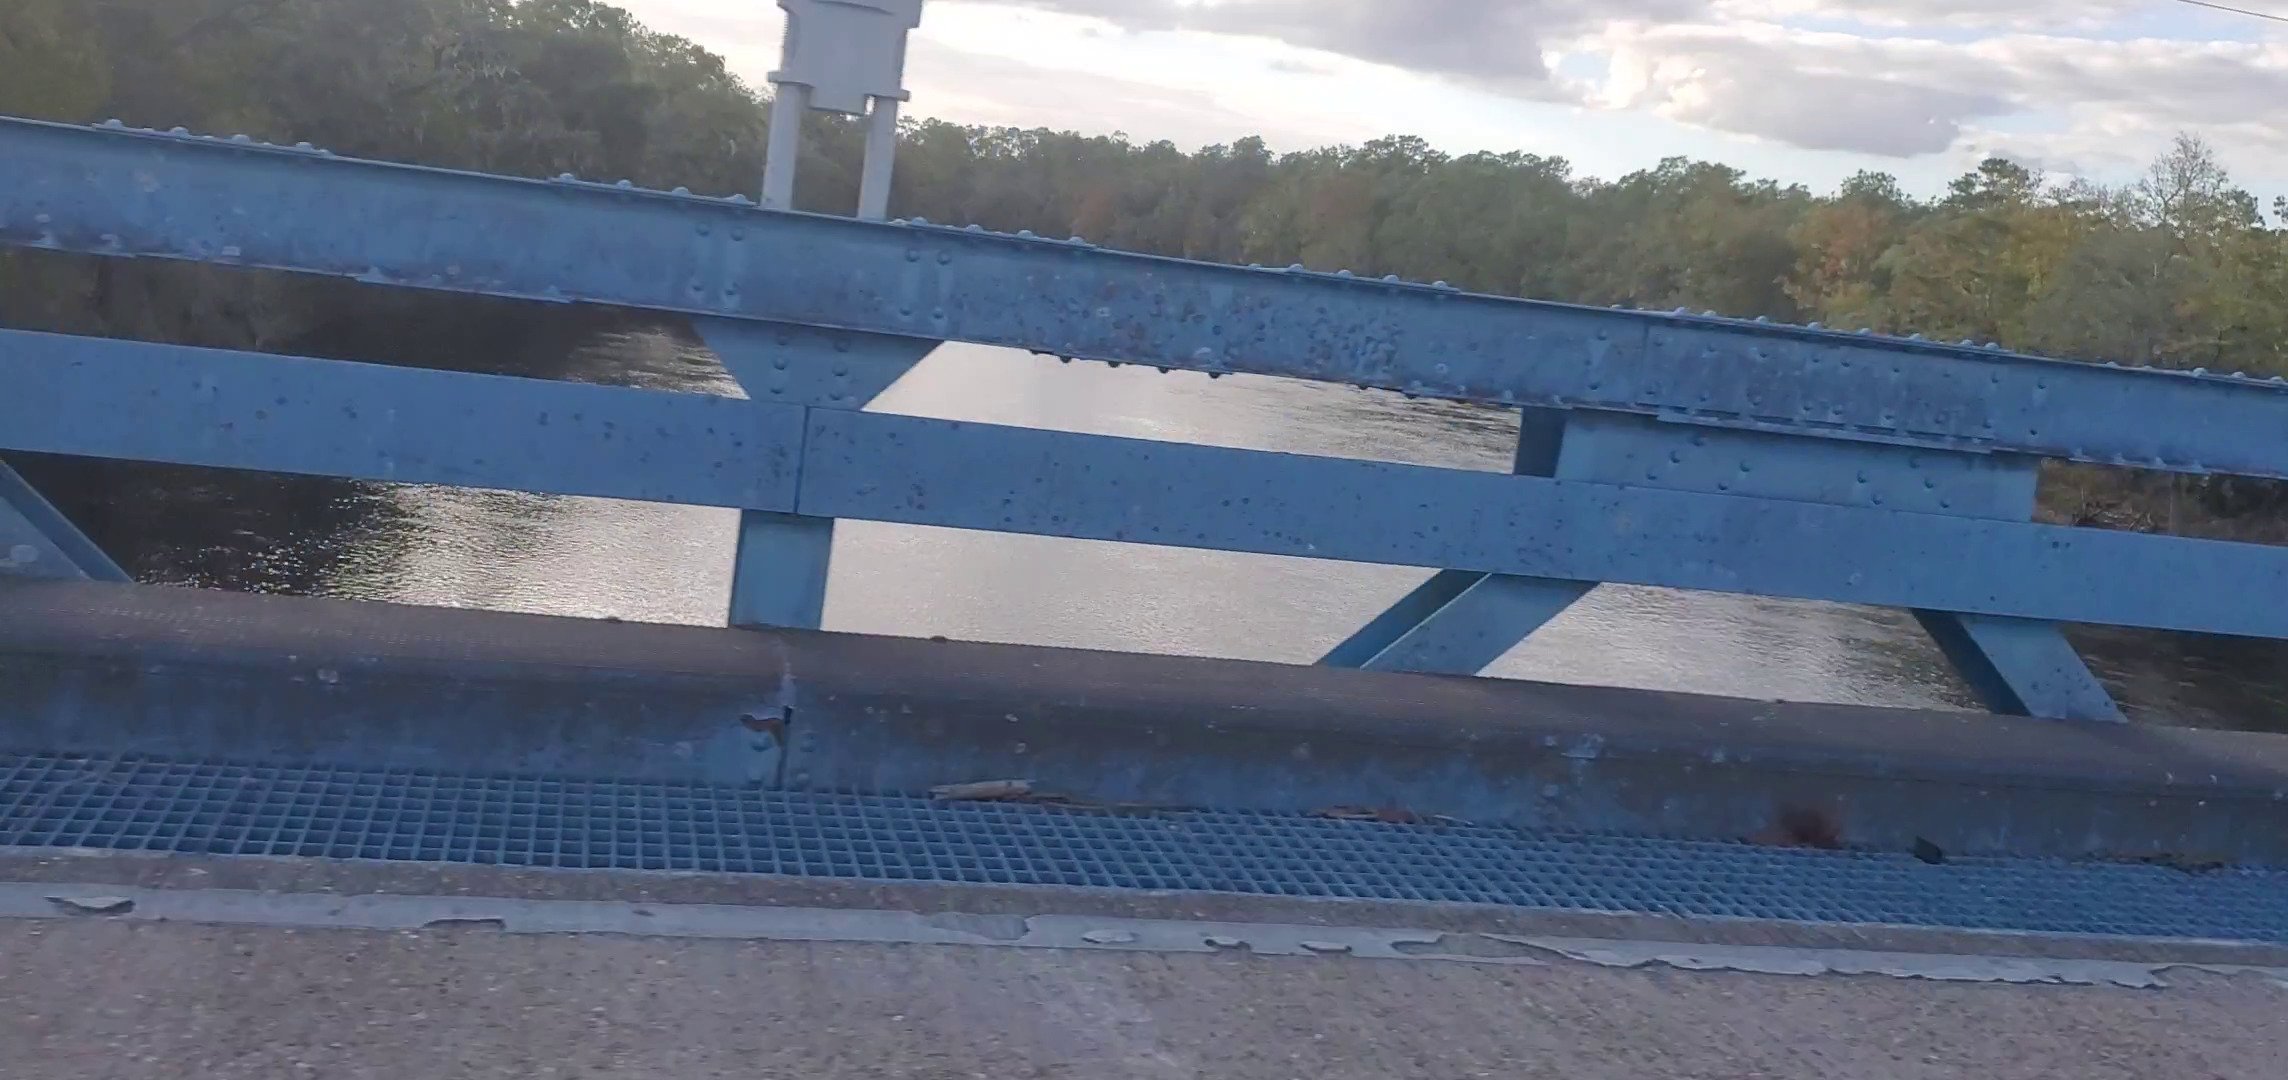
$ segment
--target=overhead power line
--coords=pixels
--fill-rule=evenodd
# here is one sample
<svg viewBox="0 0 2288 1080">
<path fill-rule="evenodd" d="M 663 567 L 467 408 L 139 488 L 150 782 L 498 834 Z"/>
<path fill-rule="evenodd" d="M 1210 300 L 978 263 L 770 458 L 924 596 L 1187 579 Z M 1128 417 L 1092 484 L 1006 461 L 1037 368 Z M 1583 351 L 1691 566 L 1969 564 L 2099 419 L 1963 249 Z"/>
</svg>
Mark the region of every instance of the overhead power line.
<svg viewBox="0 0 2288 1080">
<path fill-rule="evenodd" d="M 2288 15 L 2277 14 L 2224 5 L 2203 0 L 2177 0 L 2177 2 L 2199 7 L 2288 24 Z"/>
</svg>

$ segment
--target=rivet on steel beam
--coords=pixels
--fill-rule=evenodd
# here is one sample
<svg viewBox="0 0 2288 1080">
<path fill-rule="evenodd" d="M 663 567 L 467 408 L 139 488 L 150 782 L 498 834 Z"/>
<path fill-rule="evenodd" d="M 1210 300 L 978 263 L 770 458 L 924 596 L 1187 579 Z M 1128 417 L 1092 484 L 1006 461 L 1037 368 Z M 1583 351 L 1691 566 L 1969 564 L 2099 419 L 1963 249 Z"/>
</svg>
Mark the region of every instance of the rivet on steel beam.
<svg viewBox="0 0 2288 1080">
<path fill-rule="evenodd" d="M 1299 273 L 1304 272 L 1305 268 L 1303 264 L 1297 263 L 1289 265 L 1285 271 L 1289 273 Z"/>
<path fill-rule="evenodd" d="M 1402 282 L 1397 274 L 1387 274 L 1382 277 L 1382 282 L 1395 284 Z"/>
<path fill-rule="evenodd" d="M 985 231 L 981 224 L 972 223 L 964 227 L 964 231 L 972 233 L 982 233 Z"/>
<path fill-rule="evenodd" d="M 616 182 L 614 186 L 621 189 L 632 189 L 634 186 L 630 180 L 626 179 L 621 179 Z"/>
<path fill-rule="evenodd" d="M 573 174 L 569 172 L 564 172 L 559 174 L 554 178 L 557 182 L 568 183 L 577 182 L 577 177 Z"/>
<path fill-rule="evenodd" d="M 1824 330 L 1825 328 L 1821 322 L 1814 321 L 1806 325 L 1806 329 L 1815 330 Z"/>
<path fill-rule="evenodd" d="M 924 217 L 916 216 L 910 219 L 910 224 L 916 226 L 926 226 L 930 224 L 929 220 Z"/>
<path fill-rule="evenodd" d="M 1335 276 L 1342 278 L 1349 278 L 1353 276 L 1352 272 L 1346 268 L 1342 268 L 1335 271 Z"/>
<path fill-rule="evenodd" d="M 1022 239 L 1036 239 L 1036 234 L 1032 231 L 1028 229 L 1020 229 L 1016 235 Z"/>
<path fill-rule="evenodd" d="M 687 186 L 677 186 L 671 190 L 670 194 L 680 197 L 689 197 L 691 193 Z"/>
<path fill-rule="evenodd" d="M 733 204 L 744 206 L 751 204 L 751 200 L 741 192 L 728 197 L 727 201 Z"/>
<path fill-rule="evenodd" d="M 117 118 L 110 118 L 102 122 L 101 127 L 116 129 L 124 127 L 123 121 Z"/>
<path fill-rule="evenodd" d="M 1872 335 L 1873 332 L 1871 328 L 1867 327 L 1862 327 L 1857 329 L 1856 333 L 1859 335 Z"/>
<path fill-rule="evenodd" d="M 312 152 L 315 149 L 312 143 L 305 141 L 301 141 L 294 144 L 294 149 L 306 153 Z"/>
<path fill-rule="evenodd" d="M 2197 377 L 2201 376 L 2205 376 L 2209 373 L 2205 367 L 2197 367 L 2192 370 L 2191 374 Z"/>
<path fill-rule="evenodd" d="M 1436 289 L 1452 291 L 1459 291 L 1456 287 L 1443 280 L 1437 280 L 1432 282 L 1432 288 Z"/>
<path fill-rule="evenodd" d="M 1915 341 L 1923 341 L 1927 339 L 1920 333 L 1913 333 L 1908 336 L 1908 340 Z"/>
<path fill-rule="evenodd" d="M 253 142 L 250 136 L 241 133 L 231 135 L 229 141 L 235 144 L 248 144 Z"/>
<path fill-rule="evenodd" d="M 189 130 L 182 126 L 175 126 L 169 130 L 168 134 L 179 138 L 191 136 Z"/>
</svg>

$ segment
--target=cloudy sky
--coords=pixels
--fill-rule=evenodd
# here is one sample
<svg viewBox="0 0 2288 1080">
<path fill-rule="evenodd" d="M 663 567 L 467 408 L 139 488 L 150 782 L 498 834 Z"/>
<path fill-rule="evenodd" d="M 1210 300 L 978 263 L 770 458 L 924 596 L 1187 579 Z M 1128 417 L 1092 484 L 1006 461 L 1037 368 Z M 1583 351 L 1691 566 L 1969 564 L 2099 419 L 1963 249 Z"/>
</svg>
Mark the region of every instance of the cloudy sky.
<svg viewBox="0 0 2288 1080">
<path fill-rule="evenodd" d="M 2057 172 L 2125 180 L 2181 129 L 2207 137 L 2243 182 L 2265 198 L 2288 191 L 2288 24 L 2159 0 L 928 0 L 908 58 L 909 115 L 1166 138 L 1188 147 L 1259 133 L 1283 150 L 1410 132 L 1449 152 L 1517 149 L 1569 157 L 1587 174 L 1611 176 L 1678 154 L 1726 161 L 1762 175 L 1827 187 L 1859 168 L 1881 168 L 1927 194 L 1985 154 L 2001 152 Z M 775 63 L 781 16 L 772 0 L 616 0 L 656 29 L 689 37 L 720 53 L 757 86 Z M 2288 15 L 2288 0 L 2232 0 L 2236 6 Z"/>
</svg>

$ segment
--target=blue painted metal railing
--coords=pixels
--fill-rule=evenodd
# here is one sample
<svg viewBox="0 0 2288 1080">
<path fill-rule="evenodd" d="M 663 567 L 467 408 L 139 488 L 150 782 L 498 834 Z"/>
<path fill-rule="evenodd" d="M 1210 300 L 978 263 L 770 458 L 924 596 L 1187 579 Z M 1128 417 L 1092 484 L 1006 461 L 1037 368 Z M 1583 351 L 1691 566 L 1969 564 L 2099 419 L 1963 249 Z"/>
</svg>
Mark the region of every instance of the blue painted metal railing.
<svg viewBox="0 0 2288 1080">
<path fill-rule="evenodd" d="M 2041 457 L 2173 471 L 2288 478 L 2288 389 L 2275 380 L 2100 366 L 1809 327 L 1520 301 L 1383 278 L 1199 264 L 1020 234 L 774 212 L 729 200 L 578 181 L 523 180 L 337 158 L 323 151 L 157 132 L 0 119 L 0 243 L 105 256 L 186 260 L 355 278 L 366 283 L 687 313 L 750 400 L 0 330 L 0 449 L 733 507 L 744 510 L 730 616 L 733 625 L 816 626 L 835 519 L 846 518 L 1431 567 L 1440 572 L 1328 654 L 1327 664 L 1474 673 L 1601 581 L 1898 606 L 1912 610 L 1994 709 L 2050 717 L 2119 719 L 2113 704 L 2053 625 L 2059 620 L 2288 638 L 2288 549 L 2030 523 Z M 1152 442 L 861 412 L 867 402 L 945 339 L 1017 347 L 1079 359 L 1321 380 L 1522 409 L 1522 433 L 1513 475 Z M 20 483 L 0 493 L 0 570 L 112 577 L 118 572 Z"/>
</svg>

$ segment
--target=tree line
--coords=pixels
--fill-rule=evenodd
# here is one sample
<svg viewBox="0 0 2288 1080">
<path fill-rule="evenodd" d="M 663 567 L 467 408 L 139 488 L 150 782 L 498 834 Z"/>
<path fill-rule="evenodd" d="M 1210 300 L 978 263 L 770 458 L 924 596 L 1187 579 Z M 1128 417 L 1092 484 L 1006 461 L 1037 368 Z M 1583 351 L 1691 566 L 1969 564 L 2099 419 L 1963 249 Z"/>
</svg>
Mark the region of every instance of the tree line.
<svg viewBox="0 0 2288 1080">
<path fill-rule="evenodd" d="M 1988 159 L 1933 198 L 1910 197 L 1889 175 L 1863 171 L 1829 193 L 1752 177 L 1724 164 L 1675 158 L 1613 180 L 1582 176 L 1563 157 L 1520 152 L 1448 155 L 1411 136 L 1280 154 L 1255 137 L 1189 151 L 1167 142 L 925 121 L 904 123 L 892 207 L 897 216 L 1086 238 L 1108 246 L 1177 256 L 1442 280 L 1472 290 L 1593 304 L 1672 308 L 1999 344 L 2067 358 L 2288 375 L 2288 240 L 2199 138 L 2184 135 L 2136 182 L 2118 186 L 2052 180 L 2012 160 Z M 534 176 L 562 174 L 719 194 L 754 191 L 761 173 L 768 104 L 711 53 L 595 0 L 15 0 L 0 12 L 0 113 L 311 141 L 344 154 Z M 435 302 L 282 277 L 27 254 L 0 254 L 0 319 L 12 324 L 261 347 L 291 340 L 354 309 Z M 2288 519 L 2288 503 L 2273 484 L 2126 476 L 2054 469 L 2045 497 L 2052 514 L 2104 523 L 2252 536 Z M 855 122 L 820 115 L 806 122 L 797 205 L 835 213 L 854 206 L 863 135 Z"/>
</svg>

